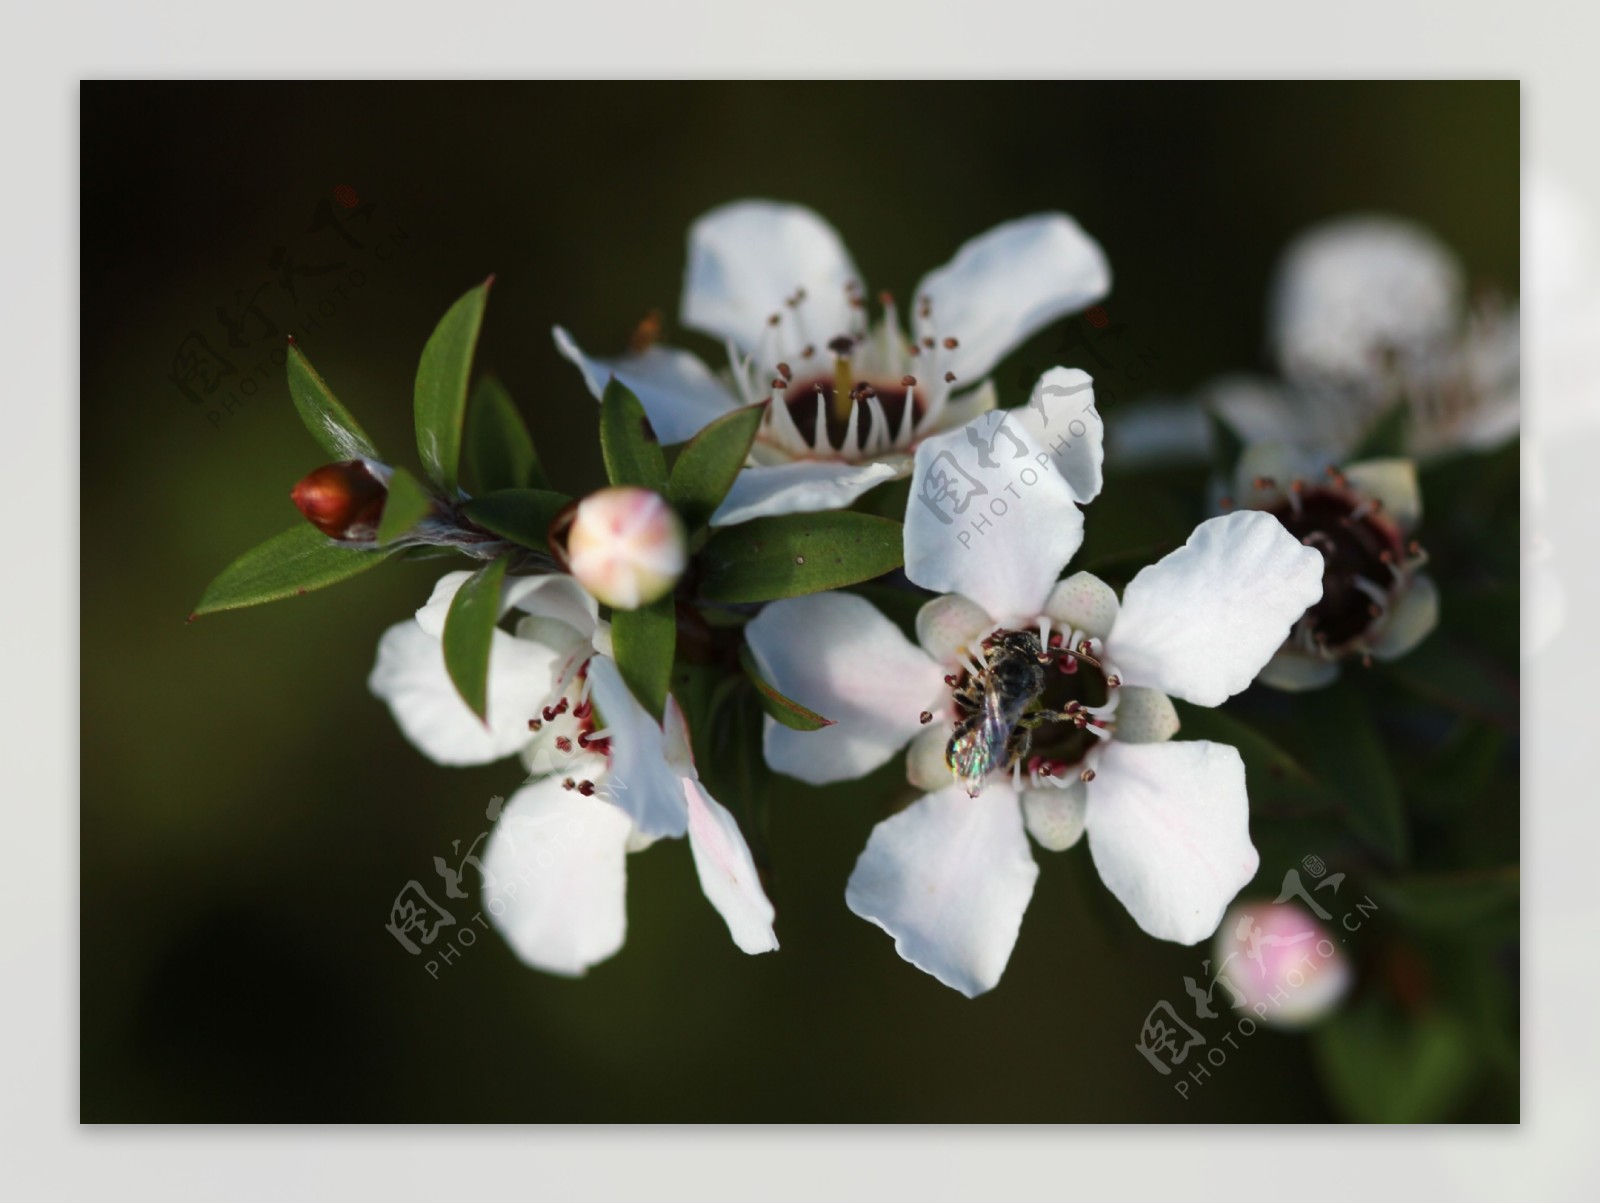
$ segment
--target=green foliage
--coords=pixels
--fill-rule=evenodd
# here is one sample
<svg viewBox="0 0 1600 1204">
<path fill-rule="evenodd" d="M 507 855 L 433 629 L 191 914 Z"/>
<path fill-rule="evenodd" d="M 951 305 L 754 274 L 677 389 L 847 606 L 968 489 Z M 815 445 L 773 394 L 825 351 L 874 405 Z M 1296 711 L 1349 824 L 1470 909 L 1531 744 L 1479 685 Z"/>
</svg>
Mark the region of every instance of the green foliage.
<svg viewBox="0 0 1600 1204">
<path fill-rule="evenodd" d="M 193 613 L 197 616 L 223 610 L 240 608 L 299 595 L 337 583 L 375 566 L 385 558 L 386 552 L 351 547 L 332 541 L 309 524 L 301 523 L 246 552 L 220 573 L 208 586 Z"/>
<path fill-rule="evenodd" d="M 822 716 L 782 694 L 762 677 L 747 644 L 740 644 L 740 663 L 756 691 L 762 710 L 785 726 L 798 731 L 814 731 L 832 725 L 836 722 Z"/>
<path fill-rule="evenodd" d="M 662 492 L 667 486 L 667 473 L 664 453 L 656 438 L 639 399 L 625 386 L 613 378 L 604 389 L 601 405 L 601 439 L 603 456 L 610 484 L 618 486 L 638 486 Z"/>
<path fill-rule="evenodd" d="M 500 614 L 500 595 L 510 557 L 503 556 L 480 569 L 461 586 L 452 601 L 445 622 L 442 639 L 445 665 L 451 680 L 462 698 L 475 715 L 486 721 L 488 683 L 492 645 Z"/>
<path fill-rule="evenodd" d="M 403 468 L 395 467 L 392 472 L 382 515 L 377 532 L 377 541 L 381 544 L 388 544 L 408 533 L 433 510 L 434 500 L 426 488 L 410 473 Z"/>
<path fill-rule="evenodd" d="M 1439 1011 L 1407 1016 L 1379 996 L 1371 994 L 1335 1014 L 1314 1033 L 1313 1048 L 1319 1070 L 1332 1098 L 1349 1120 L 1365 1123 L 1424 1123 L 1446 1119 L 1458 1104 L 1475 1071 L 1471 1028 L 1460 1019 Z"/>
<path fill-rule="evenodd" d="M 473 484 L 480 493 L 513 489 L 548 489 L 548 483 L 539 460 L 532 436 L 506 389 L 495 376 L 487 375 L 481 379 L 473 392 L 467 415 L 465 454 Z"/>
<path fill-rule="evenodd" d="M 1373 719 L 1371 702 L 1347 676 L 1331 686 L 1296 696 L 1295 707 L 1302 731 L 1310 736 L 1311 763 L 1343 801 L 1352 829 L 1393 863 L 1404 864 L 1409 856 L 1409 837 L 1401 796 L 1387 753 Z"/>
<path fill-rule="evenodd" d="M 614 611 L 611 620 L 611 632 L 614 655 L 621 674 L 636 699 L 658 720 L 662 717 L 666 698 L 671 685 L 676 636 L 675 602 L 670 594 L 649 605 L 629 611 Z"/>
<path fill-rule="evenodd" d="M 424 346 L 416 376 L 414 395 L 414 417 L 419 457 L 429 477 L 450 495 L 456 491 L 463 428 L 473 356 L 483 317 L 492 277 L 459 298 L 445 314 Z"/>
<path fill-rule="evenodd" d="M 682 448 L 667 480 L 666 497 L 677 509 L 690 533 L 705 525 L 725 497 L 745 462 L 764 413 L 764 407 L 757 405 L 738 409 L 713 421 Z"/>
<path fill-rule="evenodd" d="M 503 490 L 472 499 L 463 506 L 464 512 L 471 521 L 491 532 L 520 545 L 537 550 L 548 550 L 547 531 L 555 516 L 572 501 L 566 495 L 542 489 L 515 488 Z"/>
<path fill-rule="evenodd" d="M 903 564 L 902 525 L 893 520 L 845 511 L 768 517 L 716 530 L 701 553 L 700 594 L 710 601 L 731 603 L 758 602 L 834 589 L 875 578 Z"/>
<path fill-rule="evenodd" d="M 373 443 L 355 419 L 341 403 L 291 338 L 287 355 L 287 375 L 291 396 L 302 421 L 319 444 L 337 461 L 365 458 L 377 461 L 381 459 Z"/>
</svg>

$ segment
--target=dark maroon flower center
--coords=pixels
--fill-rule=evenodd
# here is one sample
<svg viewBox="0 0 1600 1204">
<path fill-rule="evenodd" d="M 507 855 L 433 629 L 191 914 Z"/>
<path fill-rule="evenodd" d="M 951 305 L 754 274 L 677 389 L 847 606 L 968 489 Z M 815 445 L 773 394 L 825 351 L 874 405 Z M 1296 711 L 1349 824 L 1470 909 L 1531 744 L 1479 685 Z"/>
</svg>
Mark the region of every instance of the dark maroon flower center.
<svg viewBox="0 0 1600 1204">
<path fill-rule="evenodd" d="M 1377 505 L 1342 488 L 1302 486 L 1269 510 L 1301 542 L 1322 552 L 1325 562 L 1322 599 L 1311 608 L 1302 621 L 1310 626 L 1315 640 L 1336 650 L 1359 638 L 1382 613 L 1394 581 L 1393 566 L 1403 561 L 1405 549 L 1401 531 Z"/>
</svg>

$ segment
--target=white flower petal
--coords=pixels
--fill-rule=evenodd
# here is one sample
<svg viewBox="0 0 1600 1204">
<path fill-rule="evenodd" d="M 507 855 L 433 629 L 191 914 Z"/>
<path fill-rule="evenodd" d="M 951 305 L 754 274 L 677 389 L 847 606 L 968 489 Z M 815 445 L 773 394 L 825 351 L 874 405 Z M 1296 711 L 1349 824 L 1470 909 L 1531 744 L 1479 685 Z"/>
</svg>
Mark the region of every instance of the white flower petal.
<svg viewBox="0 0 1600 1204">
<path fill-rule="evenodd" d="M 1107 652 L 1126 683 L 1149 686 L 1198 705 L 1214 706 L 1246 688 L 1286 638 L 1293 623 L 1321 597 L 1324 562 L 1320 553 L 1299 543 L 1272 515 L 1253 510 L 1211 519 L 1197 527 L 1184 546 L 1141 570 L 1126 588 L 1117 621 L 1107 640 Z"/>
<path fill-rule="evenodd" d="M 625 938 L 626 848 L 633 825 L 618 808 L 601 799 L 562 789 L 558 779 L 546 778 L 520 789 L 508 802 L 481 856 L 486 871 L 482 908 L 522 961 L 550 973 L 576 976 L 619 951 Z"/>
<path fill-rule="evenodd" d="M 590 392 L 598 401 L 612 376 L 638 396 L 658 441 L 668 445 L 688 440 L 712 421 L 742 404 L 699 358 L 687 351 L 663 346 L 654 346 L 640 354 L 604 359 L 587 356 L 567 331 L 558 326 L 552 329 L 559 352 L 578 367 Z"/>
<path fill-rule="evenodd" d="M 436 640 L 441 639 L 448 612 L 456 594 L 473 573 L 465 569 L 444 574 L 436 583 L 427 602 L 415 612 L 416 623 L 423 631 Z"/>
<path fill-rule="evenodd" d="M 1110 269 L 1102 249 L 1072 218 L 1060 213 L 1042 213 L 1004 223 L 964 244 L 950 262 L 930 273 L 920 284 L 915 296 L 932 300 L 932 328 L 941 337 L 957 337 L 957 349 L 940 355 L 939 367 L 954 371 L 961 380 L 974 380 L 984 375 L 1009 352 L 1042 327 L 1103 297 L 1111 285 Z"/>
<path fill-rule="evenodd" d="M 1260 861 L 1249 837 L 1244 765 L 1235 748 L 1205 741 L 1183 741 L 1129 746 L 1113 741 L 1102 753 L 1096 779 L 1089 783 L 1087 825 L 1091 855 L 1101 878 L 1145 932 L 1160 939 L 1191 945 L 1213 934 L 1229 902 L 1253 877 Z"/>
<path fill-rule="evenodd" d="M 1006 785 L 994 784 L 980 797 L 972 800 L 959 785 L 930 795 L 876 825 L 851 875 L 845 902 L 854 913 L 880 926 L 894 938 L 896 950 L 904 959 L 971 998 L 997 984 L 1011 955 L 1039 871 L 1029 851 L 1016 795 Z"/>
<path fill-rule="evenodd" d="M 527 720 L 536 716 L 552 686 L 555 655 L 549 648 L 497 631 L 492 640 L 488 689 L 487 725 L 478 719 L 459 695 L 446 670 L 440 640 L 428 634 L 417 622 L 407 620 L 388 629 L 380 641 L 377 659 L 368 682 L 370 690 L 388 705 L 403 733 L 425 755 L 442 765 L 480 765 L 514 755 L 530 741 Z"/>
<path fill-rule="evenodd" d="M 750 850 L 730 812 L 708 794 L 696 778 L 684 778 L 683 783 L 688 809 L 688 834 L 695 865 L 704 894 L 722 916 L 737 947 L 752 955 L 775 950 L 779 947 L 773 928 L 774 908 L 763 891 Z"/>
<path fill-rule="evenodd" d="M 998 407 L 998 394 L 992 378 L 987 378 L 974 388 L 949 399 L 931 423 L 926 424 L 918 433 L 921 437 L 925 437 L 964 426 L 973 419 Z"/>
<path fill-rule="evenodd" d="M 1371 654 L 1380 660 L 1391 661 L 1408 653 L 1433 631 L 1438 622 L 1439 602 L 1437 587 L 1427 575 L 1416 575 L 1394 599 L 1390 611 L 1369 643 Z"/>
<path fill-rule="evenodd" d="M 1052 462 L 1071 487 L 1079 503 L 1087 504 L 1099 494 L 1103 484 L 1104 426 L 1096 407 L 1092 378 L 1082 370 L 1057 367 L 1046 372 L 1035 385 L 1027 405 L 1014 411 L 1015 417 L 1050 455 Z"/>
<path fill-rule="evenodd" d="M 1406 531 L 1414 529 L 1421 519 L 1422 503 L 1414 462 L 1409 459 L 1396 457 L 1368 460 L 1346 466 L 1344 473 L 1352 486 L 1367 497 L 1379 501 L 1388 517 Z"/>
<path fill-rule="evenodd" d="M 956 663 L 959 653 L 992 625 L 993 621 L 983 608 L 959 594 L 945 594 L 931 600 L 920 609 L 916 617 L 916 631 L 919 643 L 929 656 L 941 664 L 952 665 Z"/>
<path fill-rule="evenodd" d="M 846 286 L 860 277 L 839 235 L 824 219 L 806 207 L 763 200 L 744 200 L 723 205 L 699 218 L 689 230 L 688 263 L 679 317 L 684 325 L 733 342 L 748 355 L 761 347 L 770 316 L 776 313 L 790 321 L 786 301 L 802 288 L 807 293 L 801 311 L 808 340 L 819 347 L 852 328 Z"/>
<path fill-rule="evenodd" d="M 1290 692 L 1297 692 L 1317 689 L 1332 683 L 1340 674 L 1340 663 L 1333 659 L 1310 655 L 1286 648 L 1276 653 L 1258 675 L 1257 681 L 1273 688 Z"/>
<path fill-rule="evenodd" d="M 886 763 L 921 729 L 920 712 L 933 706 L 943 688 L 943 670 L 865 599 L 846 593 L 828 592 L 770 603 L 745 629 L 746 640 L 764 679 L 784 695 L 834 722 L 816 732 L 795 731 L 767 719 L 764 740 L 766 760 L 773 769 L 816 785 L 858 777 Z"/>
<path fill-rule="evenodd" d="M 687 829 L 688 819 L 681 774 L 668 762 L 662 729 L 633 697 L 613 660 L 596 654 L 589 662 L 587 671 L 592 700 L 600 713 L 596 722 L 610 733 L 611 771 L 606 780 L 606 791 L 613 802 L 631 817 L 640 830 L 648 836 L 682 836 Z"/>
<path fill-rule="evenodd" d="M 749 466 L 742 470 L 710 521 L 715 526 L 728 526 L 771 515 L 820 511 L 845 508 L 876 485 L 905 475 L 906 469 L 901 463 L 876 461 L 854 464 L 831 460 L 804 460 L 785 464 Z"/>
<path fill-rule="evenodd" d="M 917 449 L 905 527 L 906 575 L 915 583 L 938 593 L 959 593 L 973 599 L 998 620 L 1035 616 L 1063 567 L 1082 544 L 1083 518 L 1071 487 L 1051 466 L 1048 452 L 1005 410 L 980 416 L 965 427 L 927 439 Z"/>
<path fill-rule="evenodd" d="M 1202 404 L 1214 412 L 1245 445 L 1260 443 L 1293 443 L 1314 433 L 1309 428 L 1316 425 L 1313 407 L 1297 403 L 1278 383 L 1251 376 L 1231 375 L 1209 382 L 1200 392 Z"/>
<path fill-rule="evenodd" d="M 1060 627 L 1083 631 L 1089 636 L 1104 639 L 1115 624 L 1120 608 L 1114 589 L 1092 574 L 1081 571 L 1071 575 L 1053 587 L 1045 602 L 1043 613 L 1051 618 Z"/>
<path fill-rule="evenodd" d="M 1171 700 L 1160 691 L 1146 687 L 1124 685 L 1118 692 L 1118 705 L 1115 715 L 1116 739 L 1128 743 L 1152 743 L 1168 740 L 1180 729 L 1180 722 Z"/>
<path fill-rule="evenodd" d="M 1054 852 L 1063 851 L 1077 844 L 1085 829 L 1087 798 L 1086 784 L 1076 779 L 1063 788 L 1050 788 L 1026 791 L 1021 798 L 1027 831 L 1042 848 Z"/>
<path fill-rule="evenodd" d="M 921 730 L 912 740 L 907 752 L 906 766 L 908 783 L 922 790 L 932 792 L 948 788 L 955 779 L 946 759 L 946 751 L 953 732 L 953 724 L 946 719 L 932 722 Z"/>
<path fill-rule="evenodd" d="M 503 589 L 501 602 L 503 610 L 519 609 L 532 616 L 563 622 L 585 639 L 592 638 L 598 623 L 598 605 L 595 599 L 571 577 L 564 574 L 548 574 L 537 576 L 508 578 Z"/>
<path fill-rule="evenodd" d="M 1265 442 L 1252 444 L 1244 448 L 1235 464 L 1233 485 L 1237 502 L 1248 503 L 1255 499 L 1268 500 L 1285 497 L 1294 480 L 1320 480 L 1330 460 L 1324 458 L 1320 465 L 1311 453 L 1288 443 Z M 1256 481 L 1263 482 L 1257 489 Z"/>
</svg>

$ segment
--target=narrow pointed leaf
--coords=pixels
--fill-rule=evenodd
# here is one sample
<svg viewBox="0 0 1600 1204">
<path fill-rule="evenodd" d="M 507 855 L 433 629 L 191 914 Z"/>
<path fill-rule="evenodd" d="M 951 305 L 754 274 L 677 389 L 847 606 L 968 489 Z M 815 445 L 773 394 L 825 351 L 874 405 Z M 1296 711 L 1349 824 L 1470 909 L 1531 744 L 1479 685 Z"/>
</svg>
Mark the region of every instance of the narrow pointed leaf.
<svg viewBox="0 0 1600 1204">
<path fill-rule="evenodd" d="M 667 476 L 664 453 L 649 423 L 642 405 L 630 390 L 613 378 L 604 389 L 601 405 L 601 438 L 603 456 L 610 484 L 639 486 L 661 492 L 665 491 Z"/>
<path fill-rule="evenodd" d="M 382 460 L 371 440 L 348 410 L 340 403 L 291 337 L 287 357 L 287 376 L 292 399 L 302 420 L 316 441 L 338 461 L 361 459 Z"/>
<path fill-rule="evenodd" d="M 547 532 L 550 524 L 557 514 L 572 501 L 567 495 L 541 489 L 507 489 L 472 499 L 463 508 L 468 518 L 485 529 L 525 547 L 541 550 L 548 550 Z"/>
<path fill-rule="evenodd" d="M 465 582 L 452 600 L 443 631 L 443 654 L 448 674 L 464 701 L 478 718 L 486 720 L 489 665 L 494 633 L 500 616 L 500 596 L 509 558 L 503 556 L 479 570 Z"/>
<path fill-rule="evenodd" d="M 659 721 L 664 712 L 664 705 L 670 686 L 675 649 L 676 629 L 675 602 L 670 594 L 649 605 L 630 611 L 614 611 L 611 618 L 611 635 L 615 659 L 624 680 L 636 699 Z"/>
<path fill-rule="evenodd" d="M 468 410 L 465 451 L 472 482 L 479 493 L 508 489 L 544 488 L 548 486 L 531 434 L 507 391 L 498 379 L 491 375 L 480 380 L 473 392 Z"/>
<path fill-rule="evenodd" d="M 902 525 L 894 520 L 845 511 L 770 517 L 716 530 L 700 554 L 702 597 L 719 602 L 757 602 L 830 590 L 875 578 L 903 564 Z"/>
<path fill-rule="evenodd" d="M 352 547 L 335 543 L 307 523 L 301 523 L 248 551 L 232 563 L 209 584 L 194 612 L 195 616 L 224 610 L 240 608 L 303 594 L 336 583 L 377 565 L 387 557 L 387 551 Z"/>
<path fill-rule="evenodd" d="M 415 381 L 414 416 L 419 455 L 429 477 L 451 493 L 457 486 L 463 427 L 473 357 L 492 277 L 457 300 L 446 313 L 424 347 Z"/>
<path fill-rule="evenodd" d="M 434 501 L 428 491 L 412 474 L 401 468 L 394 468 L 377 533 L 377 543 L 388 544 L 409 532 L 433 510 Z"/>
<path fill-rule="evenodd" d="M 715 420 L 684 446 L 673 466 L 666 488 L 666 496 L 679 512 L 688 530 L 692 532 L 705 525 L 724 498 L 744 465 L 764 413 L 764 406 L 756 405 L 738 409 Z"/>
<path fill-rule="evenodd" d="M 747 645 L 740 645 L 740 660 L 746 674 L 755 687 L 763 711 L 785 726 L 798 731 L 814 731 L 832 725 L 836 722 L 810 710 L 779 692 L 761 676 Z"/>
</svg>

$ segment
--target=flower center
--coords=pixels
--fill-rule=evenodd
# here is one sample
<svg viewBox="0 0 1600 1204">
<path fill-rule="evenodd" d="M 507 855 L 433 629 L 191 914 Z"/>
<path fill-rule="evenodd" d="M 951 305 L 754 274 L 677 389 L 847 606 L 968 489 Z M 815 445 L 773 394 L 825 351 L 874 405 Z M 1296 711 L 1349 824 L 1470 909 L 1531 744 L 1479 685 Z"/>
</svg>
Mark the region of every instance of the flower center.
<svg viewBox="0 0 1600 1204">
<path fill-rule="evenodd" d="M 767 401 L 767 413 L 757 437 L 757 462 L 823 458 L 853 462 L 890 452 L 906 452 L 920 439 L 936 429 L 958 379 L 945 362 L 959 344 L 954 337 L 934 335 L 932 305 L 925 299 L 918 308 L 915 339 L 905 339 L 892 295 L 882 294 L 883 315 L 880 324 L 868 330 L 866 302 L 856 285 L 846 287 L 851 318 L 848 330 L 834 332 L 811 330 L 803 288 L 787 299 L 784 311 L 770 315 L 759 349 L 748 358 L 733 358 L 733 376 L 748 405 Z"/>
<path fill-rule="evenodd" d="M 947 675 L 954 729 L 946 751 L 946 762 L 972 795 L 978 794 L 984 777 L 991 771 L 1010 771 L 1018 784 L 1024 771 L 1033 785 L 1065 784 L 1075 772 L 1085 782 L 1095 775 L 1089 763 L 1102 741 L 1111 737 L 1120 678 L 1107 667 L 1097 641 L 1066 631 L 1050 633 L 1047 620 L 1037 629 L 996 630 L 979 643 L 978 656 L 967 660 L 961 671 Z"/>
<path fill-rule="evenodd" d="M 596 730 L 594 707 L 589 698 L 588 661 L 586 657 L 574 672 L 563 674 L 538 715 L 527 720 L 529 731 L 535 734 L 529 750 L 530 768 L 536 773 L 564 772 L 582 754 L 602 758 L 608 767 L 611 748 L 609 730 Z M 573 774 L 563 778 L 563 787 L 590 796 L 598 789 L 590 776 L 579 776 L 576 768 Z"/>
<path fill-rule="evenodd" d="M 1386 612 L 1408 554 L 1400 529 L 1374 500 L 1363 498 L 1348 487 L 1344 477 L 1332 468 L 1329 486 L 1294 480 L 1274 503 L 1261 506 L 1304 544 L 1318 549 L 1324 557 L 1323 596 L 1299 621 L 1296 633 L 1332 654 L 1354 645 Z M 1263 477 L 1255 483 L 1257 490 L 1277 490 L 1277 483 Z"/>
</svg>

